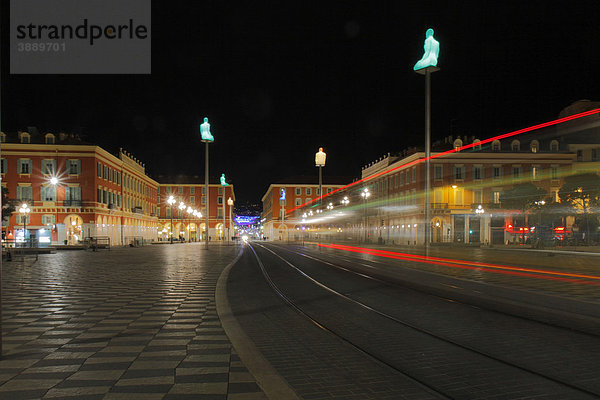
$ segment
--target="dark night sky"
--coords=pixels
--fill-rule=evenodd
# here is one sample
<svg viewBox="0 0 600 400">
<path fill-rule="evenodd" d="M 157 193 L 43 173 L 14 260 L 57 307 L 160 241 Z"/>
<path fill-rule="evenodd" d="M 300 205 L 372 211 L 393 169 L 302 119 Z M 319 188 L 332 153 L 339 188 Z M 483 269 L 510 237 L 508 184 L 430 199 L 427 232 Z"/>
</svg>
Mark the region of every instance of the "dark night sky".
<svg viewBox="0 0 600 400">
<path fill-rule="evenodd" d="M 246 2 L 154 0 L 152 14 L 152 75 L 8 75 L 8 57 L 2 59 L 2 129 L 9 132 L 35 125 L 43 131 L 84 132 L 90 140 L 114 152 L 122 146 L 147 164 L 150 174 L 204 174 L 204 150 L 198 139 L 198 126 L 204 116 L 209 118 L 215 138 L 210 157 L 212 177 L 224 172 L 235 185 L 238 200 L 257 201 L 271 183 L 290 175 L 315 174 L 314 154 L 321 145 L 329 155 L 324 175 L 359 176 L 361 166 L 383 154 L 423 143 L 424 122 L 424 79 L 412 71 L 412 66 L 421 57 L 425 30 L 432 26 L 441 45 L 438 72 L 432 76 L 432 137 L 469 134 L 482 138 L 556 118 L 561 109 L 579 99 L 600 100 L 600 13 L 597 1 L 557 2 L 545 1 L 356 1 Z M 2 54 L 7 54 L 7 2 L 2 2 Z"/>
</svg>

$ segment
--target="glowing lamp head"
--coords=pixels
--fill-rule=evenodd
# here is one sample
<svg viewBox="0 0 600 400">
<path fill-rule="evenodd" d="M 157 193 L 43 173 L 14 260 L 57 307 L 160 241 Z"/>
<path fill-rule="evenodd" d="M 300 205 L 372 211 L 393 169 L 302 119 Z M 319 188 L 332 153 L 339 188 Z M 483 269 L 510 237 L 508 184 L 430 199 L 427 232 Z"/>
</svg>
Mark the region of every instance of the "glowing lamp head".
<svg viewBox="0 0 600 400">
<path fill-rule="evenodd" d="M 326 154 L 327 153 L 323 152 L 323 148 L 319 148 L 319 151 L 316 153 L 315 158 L 315 163 L 317 167 L 321 167 L 325 166 L 326 158 Z"/>
<path fill-rule="evenodd" d="M 56 177 L 51 177 L 50 179 L 50 183 L 53 185 L 57 185 L 58 183 L 58 178 Z"/>
</svg>

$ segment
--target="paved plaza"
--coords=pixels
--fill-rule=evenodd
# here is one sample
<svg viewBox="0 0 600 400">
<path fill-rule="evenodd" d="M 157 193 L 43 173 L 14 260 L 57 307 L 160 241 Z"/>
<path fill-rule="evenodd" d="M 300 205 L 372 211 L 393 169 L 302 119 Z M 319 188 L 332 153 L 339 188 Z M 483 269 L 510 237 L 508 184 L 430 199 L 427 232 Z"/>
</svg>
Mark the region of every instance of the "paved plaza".
<svg viewBox="0 0 600 400">
<path fill-rule="evenodd" d="M 55 399 L 211 399 L 249 400 L 266 399 L 265 395 L 241 361 L 223 329 L 216 310 L 215 290 L 220 273 L 239 255 L 239 246 L 212 245 L 208 251 L 199 243 L 154 245 L 138 248 L 115 248 L 96 252 L 86 251 L 60 251 L 55 254 L 40 255 L 38 261 L 29 258 L 2 263 L 3 357 L 0 363 L 0 399 L 50 398 Z"/>
</svg>

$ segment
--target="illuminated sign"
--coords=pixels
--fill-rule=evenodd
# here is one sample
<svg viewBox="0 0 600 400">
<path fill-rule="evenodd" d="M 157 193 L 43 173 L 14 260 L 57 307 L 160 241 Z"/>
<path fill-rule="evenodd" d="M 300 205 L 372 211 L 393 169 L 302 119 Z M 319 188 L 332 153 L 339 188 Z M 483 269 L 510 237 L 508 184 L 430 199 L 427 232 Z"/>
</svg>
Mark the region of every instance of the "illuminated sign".
<svg viewBox="0 0 600 400">
<path fill-rule="evenodd" d="M 235 220 L 238 225 L 252 225 L 256 223 L 260 217 L 256 216 L 245 216 L 239 215 L 235 217 Z"/>
<path fill-rule="evenodd" d="M 281 188 L 280 191 L 280 199 L 278 199 L 283 201 L 286 200 L 286 190 L 285 188 Z"/>
</svg>

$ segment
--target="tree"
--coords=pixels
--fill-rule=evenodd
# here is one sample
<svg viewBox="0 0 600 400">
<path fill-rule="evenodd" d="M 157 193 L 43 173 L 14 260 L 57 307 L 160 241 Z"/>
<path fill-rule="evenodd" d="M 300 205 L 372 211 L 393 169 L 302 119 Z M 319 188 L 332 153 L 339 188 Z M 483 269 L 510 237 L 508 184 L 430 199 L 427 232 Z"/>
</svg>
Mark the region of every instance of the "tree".
<svg viewBox="0 0 600 400">
<path fill-rule="evenodd" d="M 13 205 L 11 205 L 8 199 L 8 189 L 3 187 L 2 190 L 2 220 L 3 220 L 11 216 L 15 209 Z"/>
<path fill-rule="evenodd" d="M 527 215 L 527 211 L 537 205 L 536 202 L 539 202 L 547 197 L 548 193 L 542 188 L 540 188 L 530 183 L 521 183 L 516 185 L 515 185 L 510 189 L 500 194 L 500 201 L 503 209 L 515 209 L 520 211 L 524 215 L 526 228 L 529 226 Z M 524 230 L 521 238 L 524 239 Z"/>
<path fill-rule="evenodd" d="M 568 205 L 571 209 L 577 213 L 583 212 L 586 232 L 586 236 L 585 240 L 589 243 L 590 237 L 590 230 L 589 213 L 590 209 L 600 205 L 600 177 L 594 173 L 584 173 L 569 176 L 565 178 L 563 184 L 558 193 L 560 200 Z"/>
</svg>

